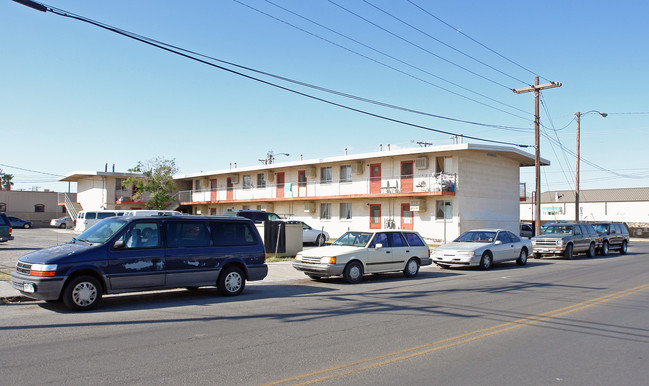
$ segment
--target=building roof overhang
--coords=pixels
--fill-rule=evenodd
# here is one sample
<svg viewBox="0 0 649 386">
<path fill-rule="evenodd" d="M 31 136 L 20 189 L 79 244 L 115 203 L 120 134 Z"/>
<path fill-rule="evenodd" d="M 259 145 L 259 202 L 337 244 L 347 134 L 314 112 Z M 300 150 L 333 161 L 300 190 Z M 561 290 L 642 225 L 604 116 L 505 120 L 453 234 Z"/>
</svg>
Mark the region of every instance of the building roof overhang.
<svg viewBox="0 0 649 386">
<path fill-rule="evenodd" d="M 70 173 L 69 173 L 59 179 L 58 181 L 63 181 L 76 182 L 80 180 L 96 177 L 113 177 L 120 178 L 137 177 L 141 177 L 144 175 L 142 173 L 120 172 L 102 172 L 98 171 L 94 172 L 88 171 L 75 171 Z"/>
</svg>

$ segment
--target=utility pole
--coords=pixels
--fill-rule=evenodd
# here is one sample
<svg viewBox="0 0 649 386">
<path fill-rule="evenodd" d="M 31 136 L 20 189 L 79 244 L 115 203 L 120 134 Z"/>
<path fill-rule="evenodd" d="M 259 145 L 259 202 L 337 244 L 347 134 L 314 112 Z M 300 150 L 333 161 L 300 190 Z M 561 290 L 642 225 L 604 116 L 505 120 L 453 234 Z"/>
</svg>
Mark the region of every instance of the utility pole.
<svg viewBox="0 0 649 386">
<path fill-rule="evenodd" d="M 533 86 L 511 90 L 515 93 L 520 94 L 534 91 L 535 99 L 535 170 L 536 182 L 535 187 L 536 191 L 535 204 L 536 210 L 535 235 L 540 235 L 541 217 L 541 189 L 540 166 L 540 127 L 539 104 L 539 99 L 540 91 L 546 89 L 559 87 L 563 84 L 556 82 L 551 82 L 543 85 L 539 85 L 539 78 L 537 75 Z"/>
<path fill-rule="evenodd" d="M 597 113 L 605 118 L 608 114 L 593 110 L 583 113 L 578 112 L 574 115 L 576 115 L 577 128 L 576 129 L 576 173 L 575 196 L 575 220 L 576 222 L 580 221 L 580 207 L 579 209 L 580 201 L 580 117 L 589 113 Z"/>
</svg>

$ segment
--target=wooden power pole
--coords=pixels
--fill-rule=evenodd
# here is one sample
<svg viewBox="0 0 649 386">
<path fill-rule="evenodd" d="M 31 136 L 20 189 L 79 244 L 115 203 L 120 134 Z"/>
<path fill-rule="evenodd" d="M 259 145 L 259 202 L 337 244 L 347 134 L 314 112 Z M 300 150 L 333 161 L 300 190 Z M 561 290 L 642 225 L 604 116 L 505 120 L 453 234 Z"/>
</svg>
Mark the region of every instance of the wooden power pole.
<svg viewBox="0 0 649 386">
<path fill-rule="evenodd" d="M 540 91 L 546 89 L 558 87 L 562 87 L 562 84 L 557 82 L 551 82 L 543 85 L 539 85 L 539 78 L 537 75 L 533 86 L 511 90 L 515 93 L 520 94 L 534 91 L 535 99 L 535 174 L 536 180 L 535 193 L 535 203 L 534 205 L 536 209 L 535 230 L 535 235 L 540 235 L 541 217 L 541 188 L 540 165 L 540 127 L 539 104 L 539 99 Z"/>
</svg>

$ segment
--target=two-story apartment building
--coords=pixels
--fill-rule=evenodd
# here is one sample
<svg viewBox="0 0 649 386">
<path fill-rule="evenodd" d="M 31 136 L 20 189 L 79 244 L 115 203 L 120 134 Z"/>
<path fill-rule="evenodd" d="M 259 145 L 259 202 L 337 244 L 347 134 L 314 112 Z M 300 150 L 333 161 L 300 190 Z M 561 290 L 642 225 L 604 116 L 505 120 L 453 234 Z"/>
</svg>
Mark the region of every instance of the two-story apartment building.
<svg viewBox="0 0 649 386">
<path fill-rule="evenodd" d="M 323 227 L 335 238 L 349 229 L 414 229 L 430 240 L 440 242 L 454 238 L 464 231 L 481 227 L 499 227 L 518 232 L 521 194 L 519 179 L 519 167 L 534 166 L 534 156 L 515 148 L 509 147 L 463 143 L 442 146 L 384 151 L 362 154 L 270 164 L 189 174 L 174 177 L 179 185 L 193 188 L 179 192 L 179 201 L 184 208 L 190 208 L 193 214 L 218 215 L 230 210 L 247 209 L 260 209 L 274 212 L 286 218 L 303 221 L 315 228 Z"/>
</svg>

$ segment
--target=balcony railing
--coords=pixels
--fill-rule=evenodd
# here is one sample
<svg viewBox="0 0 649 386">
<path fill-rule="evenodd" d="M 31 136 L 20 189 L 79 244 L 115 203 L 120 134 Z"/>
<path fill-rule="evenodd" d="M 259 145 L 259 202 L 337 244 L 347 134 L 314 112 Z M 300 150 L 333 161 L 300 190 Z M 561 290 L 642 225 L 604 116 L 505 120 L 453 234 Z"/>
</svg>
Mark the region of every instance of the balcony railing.
<svg viewBox="0 0 649 386">
<path fill-rule="evenodd" d="M 415 175 L 410 178 L 401 177 L 363 178 L 353 178 L 349 181 L 322 181 L 314 179 L 301 183 L 290 181 L 283 184 L 272 184 L 268 183 L 264 186 L 246 186 L 238 185 L 230 188 L 220 187 L 215 190 L 208 189 L 179 191 L 179 202 L 201 202 L 238 201 L 291 198 L 311 198 L 316 199 L 322 197 L 382 194 L 441 192 L 455 192 L 457 179 L 455 174 L 439 174 Z"/>
<path fill-rule="evenodd" d="M 116 203 L 127 202 L 146 202 L 150 199 L 150 194 L 145 192 L 139 199 L 135 199 L 132 189 L 116 189 L 114 195 Z"/>
</svg>

